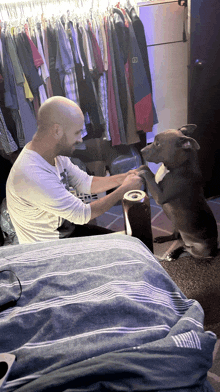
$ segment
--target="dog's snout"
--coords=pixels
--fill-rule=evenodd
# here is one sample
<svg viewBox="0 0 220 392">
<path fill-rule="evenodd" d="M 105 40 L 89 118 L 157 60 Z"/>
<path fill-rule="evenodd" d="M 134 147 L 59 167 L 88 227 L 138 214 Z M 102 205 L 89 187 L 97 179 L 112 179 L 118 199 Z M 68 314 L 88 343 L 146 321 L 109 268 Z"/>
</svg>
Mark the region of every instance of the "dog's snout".
<svg viewBox="0 0 220 392">
<path fill-rule="evenodd" d="M 141 154 L 145 154 L 147 151 L 147 146 L 141 149 Z"/>
</svg>

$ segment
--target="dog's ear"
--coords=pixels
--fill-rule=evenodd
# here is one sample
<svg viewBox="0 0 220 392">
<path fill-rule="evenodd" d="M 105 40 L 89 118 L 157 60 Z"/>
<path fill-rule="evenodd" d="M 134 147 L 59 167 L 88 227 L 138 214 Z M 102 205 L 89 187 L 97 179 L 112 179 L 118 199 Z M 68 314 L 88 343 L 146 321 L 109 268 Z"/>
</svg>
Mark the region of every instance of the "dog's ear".
<svg viewBox="0 0 220 392">
<path fill-rule="evenodd" d="M 177 144 L 178 142 L 178 146 L 184 148 L 182 149 L 188 150 L 192 149 L 199 150 L 200 148 L 200 147 L 196 140 L 192 138 L 184 136 L 179 138 Z"/>
<path fill-rule="evenodd" d="M 193 124 L 187 124 L 178 129 L 180 131 L 186 136 L 190 135 L 197 127 L 197 125 Z"/>
</svg>

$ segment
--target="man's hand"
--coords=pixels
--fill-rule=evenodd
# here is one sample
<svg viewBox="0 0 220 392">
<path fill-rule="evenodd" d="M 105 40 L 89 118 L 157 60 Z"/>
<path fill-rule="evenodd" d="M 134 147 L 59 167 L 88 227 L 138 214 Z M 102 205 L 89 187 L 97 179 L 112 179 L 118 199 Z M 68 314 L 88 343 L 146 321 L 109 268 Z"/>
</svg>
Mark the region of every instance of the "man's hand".
<svg viewBox="0 0 220 392">
<path fill-rule="evenodd" d="M 143 184 L 141 177 L 137 174 L 135 174 L 133 170 L 132 170 L 130 174 L 128 173 L 126 177 L 121 186 L 122 187 L 125 189 L 125 193 L 130 190 L 132 190 L 141 189 L 141 188 Z"/>
<path fill-rule="evenodd" d="M 131 173 L 133 174 L 128 174 L 125 178 L 122 184 L 115 190 L 102 198 L 95 201 L 90 204 L 91 208 L 91 219 L 93 219 L 101 215 L 105 212 L 107 211 L 120 200 L 122 200 L 125 193 L 131 190 L 134 190 L 141 189 L 142 184 L 142 180 L 138 175 Z"/>
<path fill-rule="evenodd" d="M 127 175 L 134 174 L 138 175 L 139 171 L 139 168 L 135 169 L 133 169 L 128 171 L 126 174 Z"/>
<path fill-rule="evenodd" d="M 126 173 L 124 173 L 113 175 L 109 177 L 100 177 L 94 176 L 92 181 L 91 188 L 91 193 L 99 193 L 104 192 L 108 190 L 116 188 L 121 186 L 126 178 L 131 175 L 138 175 L 138 169 L 133 169 L 135 170 L 131 170 Z"/>
</svg>

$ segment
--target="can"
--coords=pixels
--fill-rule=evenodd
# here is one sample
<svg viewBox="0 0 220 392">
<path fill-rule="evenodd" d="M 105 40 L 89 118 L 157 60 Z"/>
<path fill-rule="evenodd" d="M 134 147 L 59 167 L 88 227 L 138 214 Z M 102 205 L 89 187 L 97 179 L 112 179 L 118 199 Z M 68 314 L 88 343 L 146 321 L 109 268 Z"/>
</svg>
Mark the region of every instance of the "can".
<svg viewBox="0 0 220 392">
<path fill-rule="evenodd" d="M 147 195 L 144 191 L 140 190 L 134 190 L 126 192 L 124 195 L 122 202 L 126 234 L 138 238 L 153 252 L 153 240 L 151 224 L 151 214 L 150 203 L 149 199 Z"/>
</svg>

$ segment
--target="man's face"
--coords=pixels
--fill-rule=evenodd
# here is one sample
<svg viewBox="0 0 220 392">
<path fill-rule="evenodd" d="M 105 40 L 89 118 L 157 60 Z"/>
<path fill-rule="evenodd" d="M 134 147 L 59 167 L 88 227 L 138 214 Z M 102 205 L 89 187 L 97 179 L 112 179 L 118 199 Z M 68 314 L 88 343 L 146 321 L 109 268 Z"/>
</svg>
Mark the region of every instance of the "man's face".
<svg viewBox="0 0 220 392">
<path fill-rule="evenodd" d="M 71 157 L 75 149 L 75 146 L 83 141 L 81 135 L 82 127 L 77 126 L 74 124 L 73 126 L 69 127 L 69 129 L 65 131 L 59 143 L 59 155 L 61 155 Z"/>
</svg>

